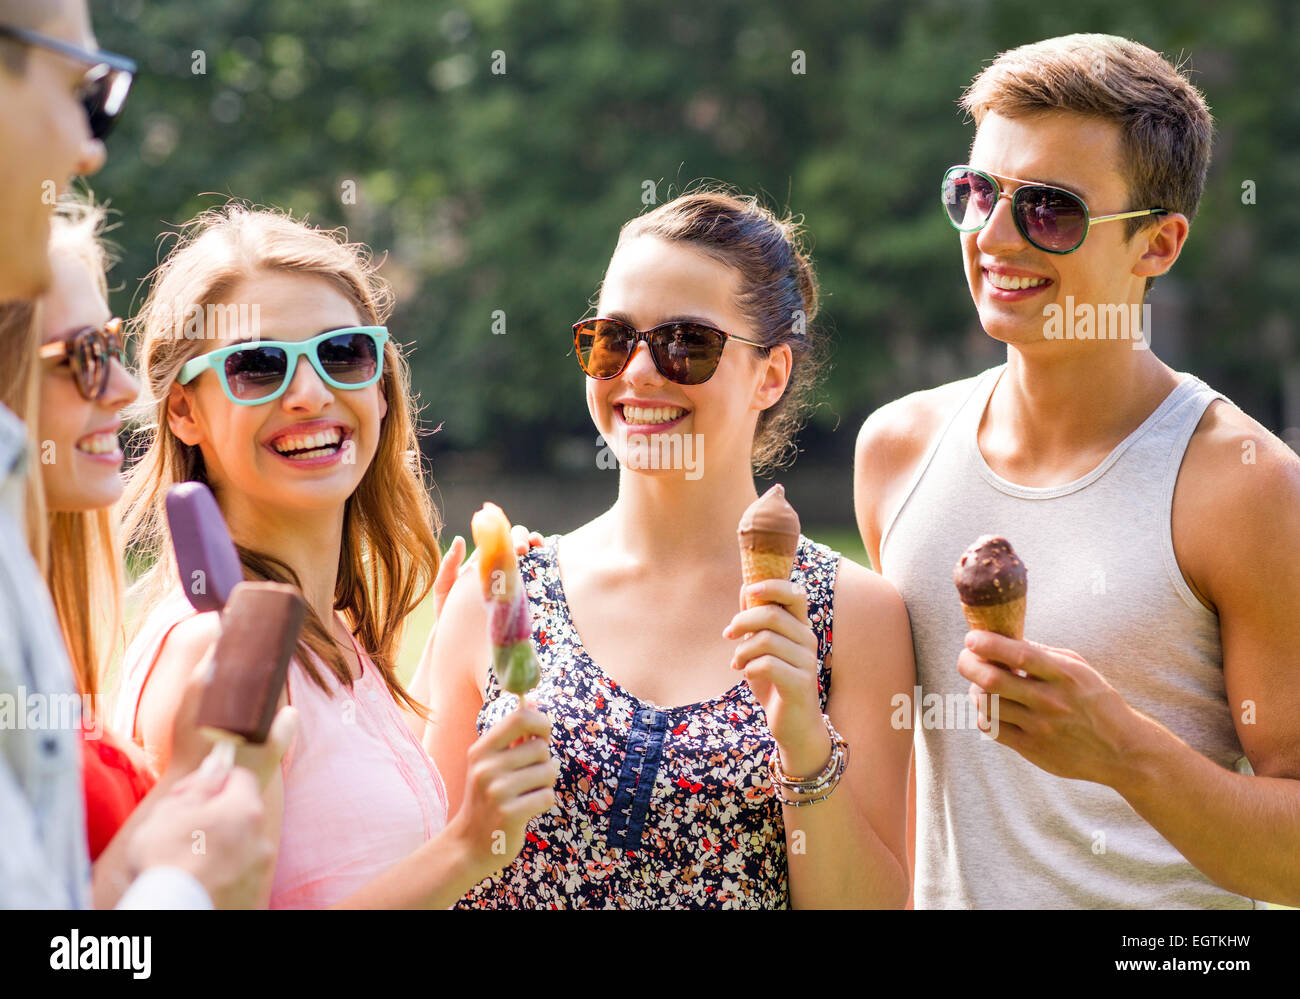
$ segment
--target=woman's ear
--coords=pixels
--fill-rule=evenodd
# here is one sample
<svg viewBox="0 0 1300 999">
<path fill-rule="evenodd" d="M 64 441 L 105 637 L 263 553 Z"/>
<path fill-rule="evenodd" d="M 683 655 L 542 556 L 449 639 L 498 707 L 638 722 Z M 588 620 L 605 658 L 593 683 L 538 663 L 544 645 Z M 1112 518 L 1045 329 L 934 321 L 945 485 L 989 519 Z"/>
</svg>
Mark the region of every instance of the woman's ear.
<svg viewBox="0 0 1300 999">
<path fill-rule="evenodd" d="M 202 433 L 194 412 L 192 395 L 182 386 L 173 382 L 170 388 L 167 400 L 167 422 L 173 434 L 184 443 L 191 446 L 199 443 L 202 438 Z"/>
<path fill-rule="evenodd" d="M 793 362 L 792 351 L 787 344 L 781 343 L 770 348 L 768 355 L 762 362 L 764 366 L 762 379 L 755 394 L 755 403 L 758 409 L 765 410 L 776 404 L 783 396 L 791 375 Z"/>
</svg>

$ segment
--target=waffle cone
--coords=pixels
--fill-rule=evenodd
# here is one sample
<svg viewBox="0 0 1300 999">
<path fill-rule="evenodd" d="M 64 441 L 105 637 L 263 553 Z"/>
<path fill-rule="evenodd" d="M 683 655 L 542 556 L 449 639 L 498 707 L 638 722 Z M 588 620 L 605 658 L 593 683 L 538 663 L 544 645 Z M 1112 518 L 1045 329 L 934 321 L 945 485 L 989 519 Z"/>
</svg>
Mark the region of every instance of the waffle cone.
<svg viewBox="0 0 1300 999">
<path fill-rule="evenodd" d="M 963 603 L 962 607 L 970 628 L 974 630 L 986 630 L 1019 640 L 1023 638 L 1026 607 L 1026 598 L 1022 597 L 1014 601 L 988 605 L 971 605 Z"/>
<path fill-rule="evenodd" d="M 768 579 L 777 579 L 788 580 L 793 566 L 794 558 L 793 553 L 763 551 L 742 547 L 740 552 L 742 561 L 743 576 L 745 585 Z M 747 606 L 755 606 L 766 601 L 751 601 L 747 598 Z"/>
</svg>

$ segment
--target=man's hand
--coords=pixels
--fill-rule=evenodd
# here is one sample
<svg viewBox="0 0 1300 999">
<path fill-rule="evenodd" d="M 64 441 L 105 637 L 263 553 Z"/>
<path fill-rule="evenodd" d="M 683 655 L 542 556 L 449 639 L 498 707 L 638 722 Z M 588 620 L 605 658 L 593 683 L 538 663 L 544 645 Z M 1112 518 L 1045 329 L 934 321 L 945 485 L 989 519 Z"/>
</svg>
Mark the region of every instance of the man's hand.
<svg viewBox="0 0 1300 999">
<path fill-rule="evenodd" d="M 969 697 L 979 712 L 979 724 L 986 732 L 992 727 L 988 713 L 997 712 L 996 741 L 1015 750 L 1031 763 L 1057 776 L 1113 785 L 1135 744 L 1135 733 L 1143 719 L 1099 673 L 1073 651 L 1013 639 L 991 632 L 974 629 L 966 635 L 966 647 L 958 656 L 957 671 L 971 682 Z"/>
</svg>

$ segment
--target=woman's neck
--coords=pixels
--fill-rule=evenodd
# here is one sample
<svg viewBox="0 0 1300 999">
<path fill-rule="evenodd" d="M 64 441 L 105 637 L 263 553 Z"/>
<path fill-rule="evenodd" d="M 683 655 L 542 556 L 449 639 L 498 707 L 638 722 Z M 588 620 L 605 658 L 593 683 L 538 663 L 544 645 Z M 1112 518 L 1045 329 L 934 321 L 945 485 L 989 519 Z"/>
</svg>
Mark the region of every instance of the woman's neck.
<svg viewBox="0 0 1300 999">
<path fill-rule="evenodd" d="M 737 552 L 736 529 L 742 513 L 758 497 L 748 456 L 718 468 L 714 458 L 707 474 L 693 480 L 680 473 L 650 474 L 622 469 L 618 498 L 605 517 L 605 541 L 625 553 L 633 562 L 670 568 L 677 563 L 693 563 L 715 557 L 728 558 Z"/>
<path fill-rule="evenodd" d="M 241 497 L 224 497 L 223 507 L 232 536 L 240 545 L 284 562 L 297 573 L 305 600 L 323 623 L 332 620 L 342 540 L 344 509 L 311 511 L 283 510 L 260 507 Z"/>
</svg>

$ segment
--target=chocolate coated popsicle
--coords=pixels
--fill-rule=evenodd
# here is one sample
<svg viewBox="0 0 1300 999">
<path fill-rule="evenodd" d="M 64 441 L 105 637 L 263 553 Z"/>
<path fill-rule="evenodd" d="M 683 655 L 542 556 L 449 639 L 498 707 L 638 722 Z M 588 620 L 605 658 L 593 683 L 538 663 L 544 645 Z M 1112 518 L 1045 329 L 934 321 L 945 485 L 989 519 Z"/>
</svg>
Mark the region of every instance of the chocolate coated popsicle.
<svg viewBox="0 0 1300 999">
<path fill-rule="evenodd" d="M 207 486 L 200 482 L 188 481 L 171 486 L 166 495 L 166 511 L 181 584 L 191 604 L 200 612 L 221 611 L 235 586 L 244 581 L 242 566 L 219 507 Z"/>
<path fill-rule="evenodd" d="M 236 584 L 222 614 L 222 631 L 213 655 L 212 673 L 201 701 L 197 721 L 199 726 L 240 737 L 250 743 L 265 743 L 308 608 L 299 591 L 291 585 L 253 581 Z"/>
</svg>

